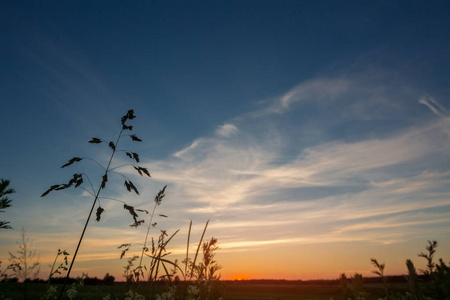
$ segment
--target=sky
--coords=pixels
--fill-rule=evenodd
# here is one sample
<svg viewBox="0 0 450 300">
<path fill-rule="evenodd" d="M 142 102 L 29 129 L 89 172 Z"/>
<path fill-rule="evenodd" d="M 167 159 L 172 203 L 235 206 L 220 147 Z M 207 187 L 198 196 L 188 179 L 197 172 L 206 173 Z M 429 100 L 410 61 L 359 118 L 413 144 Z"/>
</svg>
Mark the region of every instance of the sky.
<svg viewBox="0 0 450 300">
<path fill-rule="evenodd" d="M 127 192 L 121 176 L 113 173 L 101 196 L 118 199 L 136 208 L 153 210 L 155 194 L 167 184 L 166 195 L 157 209 L 150 235 L 156 239 L 162 229 L 171 234 L 180 229 L 168 246 L 171 259 L 183 260 L 191 219 L 190 253 L 194 253 L 206 222 L 210 220 L 204 239 L 217 238 L 220 247 L 216 255 L 223 279 L 336 279 L 341 273 L 371 275 L 371 257 L 386 263 L 386 274 L 406 274 L 405 259 L 412 259 L 418 268 L 425 268 L 425 259 L 417 257 L 430 239 L 439 243 L 435 257 L 450 260 L 450 84 L 449 4 L 445 1 L 249 1 L 238 1 L 2 1 L 0 5 L 0 87 L 1 111 L 0 178 L 9 179 L 16 193 L 11 196 L 14 205 L 0 214 L 1 221 L 9 221 L 13 229 L 0 231 L 0 258 L 4 263 L 16 249 L 22 227 L 41 256 L 41 277 L 46 278 L 58 248 L 73 254 L 94 198 L 80 188 L 52 192 L 44 198 L 39 196 L 52 185 L 66 183 L 74 173 L 84 172 L 98 189 L 103 171 L 93 160 L 106 165 L 112 150 L 105 144 L 88 144 L 93 137 L 115 142 L 121 128 L 120 118 L 133 108 L 136 118 L 128 121 L 141 144 L 122 136 L 118 148 L 138 153 L 141 166 L 148 168 L 152 178 L 140 177 L 130 165 L 116 170 L 133 181 L 141 195 Z M 133 220 L 120 201 L 101 199 L 100 204 L 105 210 L 99 223 L 91 219 L 71 275 L 84 273 L 102 278 L 107 271 L 121 281 L 126 258 L 140 251 L 147 229 L 129 227 Z M 116 154 L 112 166 L 132 163 L 122 151 Z M 128 256 L 120 261 L 119 244 L 133 243 Z M 89 158 L 63 169 L 59 168 L 74 156 Z M 150 217 L 140 213 L 147 225 Z M 85 179 L 84 188 L 91 189 Z"/>
</svg>

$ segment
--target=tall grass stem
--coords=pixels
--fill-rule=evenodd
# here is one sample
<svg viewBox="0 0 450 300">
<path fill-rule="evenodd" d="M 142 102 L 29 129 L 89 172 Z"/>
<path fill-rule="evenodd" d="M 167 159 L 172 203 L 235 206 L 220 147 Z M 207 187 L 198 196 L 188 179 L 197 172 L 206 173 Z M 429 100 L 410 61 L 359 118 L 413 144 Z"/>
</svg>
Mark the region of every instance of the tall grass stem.
<svg viewBox="0 0 450 300">
<path fill-rule="evenodd" d="M 190 280 L 193 276 L 193 273 L 195 266 L 196 261 L 198 256 L 199 250 L 203 240 L 208 224 L 210 220 L 208 220 L 205 225 L 205 227 L 202 234 L 200 241 L 197 248 L 193 263 L 191 269 L 190 276 Z"/>
<path fill-rule="evenodd" d="M 100 193 L 102 188 L 100 186 L 97 191 L 96 195 L 91 208 L 85 224 L 81 235 L 76 248 L 75 252 L 70 265 L 62 288 L 59 295 L 58 299 L 61 300 L 65 288 L 72 269 L 74 263 L 79 249 L 89 222 L 98 199 Z M 105 170 L 104 176 L 108 175 L 107 174 L 113 158 L 118 144 L 123 131 L 123 127 L 119 134 L 115 144 L 115 148 L 114 148 L 110 158 L 106 169 Z"/>
</svg>

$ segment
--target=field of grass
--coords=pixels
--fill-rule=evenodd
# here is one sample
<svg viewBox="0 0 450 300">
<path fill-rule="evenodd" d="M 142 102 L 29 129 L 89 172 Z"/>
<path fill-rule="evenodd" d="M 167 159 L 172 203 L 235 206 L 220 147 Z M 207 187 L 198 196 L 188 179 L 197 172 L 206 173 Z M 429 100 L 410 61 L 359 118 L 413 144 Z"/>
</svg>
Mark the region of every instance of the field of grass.
<svg viewBox="0 0 450 300">
<path fill-rule="evenodd" d="M 314 281 L 296 282 L 282 281 L 279 283 L 268 281 L 266 283 L 262 282 L 242 281 L 244 282 L 227 282 L 224 294 L 224 299 L 235 300 L 275 299 L 280 300 L 325 299 L 354 299 L 351 297 L 343 296 L 341 292 L 341 288 L 338 282 L 334 281 L 326 281 L 320 282 Z M 370 300 L 383 298 L 383 285 L 380 283 L 368 283 L 363 286 L 368 295 L 363 299 Z M 404 283 L 395 283 L 390 285 L 391 291 L 395 293 L 403 294 L 409 288 L 405 281 Z"/>
<path fill-rule="evenodd" d="M 226 287 L 224 295 L 224 299 L 237 300 L 275 299 L 291 300 L 298 299 L 330 299 L 331 297 L 335 297 L 339 295 L 339 286 L 315 285 L 294 285 L 266 283 L 268 284 L 260 283 L 255 283 L 237 284 L 229 283 Z"/>
<path fill-rule="evenodd" d="M 321 284 L 305 282 L 286 282 L 276 283 L 269 281 L 265 282 L 257 281 L 222 281 L 224 291 L 223 296 L 223 300 L 276 300 L 327 299 L 342 299 L 340 292 L 340 288 L 338 284 L 325 282 Z M 125 299 L 125 294 L 131 288 L 123 283 L 117 283 L 111 286 L 101 285 L 85 285 L 79 288 L 75 299 L 97 300 L 102 298 L 109 294 L 111 299 Z M 15 299 L 25 299 L 25 291 L 23 283 L 8 283 L 2 282 L 0 285 L 0 297 Z M 45 283 L 27 283 L 27 299 L 40 299 L 45 293 L 47 286 Z M 383 293 L 381 284 L 377 283 L 370 283 L 365 285 L 365 290 L 371 295 L 364 299 L 379 299 Z M 407 290 L 407 282 L 392 284 L 391 289 L 399 292 Z M 131 289 L 142 295 L 147 295 L 152 293 L 148 287 L 133 288 Z M 163 287 L 154 287 L 156 294 L 159 294 L 157 290 L 163 290 Z M 65 294 L 64 299 L 69 299 Z M 62 286 L 57 285 L 58 289 Z M 152 299 L 147 296 L 146 299 Z"/>
<path fill-rule="evenodd" d="M 330 299 L 330 297 L 336 297 L 339 293 L 339 287 L 335 286 L 301 285 L 295 285 L 250 283 L 246 284 L 234 283 L 225 283 L 224 299 L 235 300 L 278 299 L 283 299 L 287 300 L 296 299 Z M 102 299 L 106 295 L 110 294 L 112 299 L 124 299 L 128 288 L 124 285 L 116 284 L 112 286 L 90 286 L 86 285 L 79 289 L 79 293 L 76 298 L 90 300 Z M 24 287 L 22 283 L 0 283 L 0 294 L 6 298 L 17 299 L 24 299 Z M 27 299 L 40 299 L 45 293 L 47 284 L 29 283 L 27 287 Z M 145 288 L 133 289 L 141 294 L 145 294 Z"/>
</svg>

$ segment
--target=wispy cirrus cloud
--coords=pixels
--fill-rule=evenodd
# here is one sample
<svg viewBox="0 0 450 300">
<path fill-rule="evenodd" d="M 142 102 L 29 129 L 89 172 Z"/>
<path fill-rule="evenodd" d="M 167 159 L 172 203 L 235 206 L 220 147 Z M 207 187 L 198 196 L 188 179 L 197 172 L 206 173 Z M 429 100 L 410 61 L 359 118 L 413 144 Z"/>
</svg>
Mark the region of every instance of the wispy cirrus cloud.
<svg viewBox="0 0 450 300">
<path fill-rule="evenodd" d="M 435 100 L 397 97 L 401 93 L 392 86 L 383 87 L 378 84 L 371 86 L 370 80 L 342 78 L 309 80 L 274 100 L 258 112 L 245 114 L 217 128 L 216 135 L 200 137 L 165 161 L 148 161 L 147 165 L 159 181 L 168 183 L 171 195 L 186 214 L 195 218 L 214 218 L 211 230 L 224 238 L 225 245 L 237 239 L 258 236 L 258 228 L 264 228 L 264 245 L 269 245 L 272 239 L 279 241 L 279 233 L 291 241 L 298 241 L 297 236 L 311 236 L 316 241 L 337 241 L 352 240 L 367 241 L 374 239 L 390 243 L 404 241 L 413 233 L 407 227 L 423 224 L 423 226 L 446 223 L 447 214 L 435 219 L 416 221 L 417 211 L 437 208 L 450 210 L 450 202 L 442 194 L 450 179 L 440 162 L 448 154 L 450 143 L 447 135 L 450 125 L 445 118 L 430 118 L 418 105 L 425 101 L 443 113 L 446 109 Z M 319 129 L 326 138 L 310 143 L 297 139 L 296 132 L 313 130 L 315 114 L 334 116 L 329 119 L 320 119 L 324 126 Z M 408 113 L 411 103 L 416 103 L 416 110 L 424 115 L 423 119 L 403 121 L 403 116 Z M 377 112 L 384 111 L 389 112 L 374 124 L 373 112 L 368 109 L 359 109 L 366 103 L 378 105 Z M 396 237 L 384 230 L 390 224 L 397 229 Z M 392 214 L 402 214 L 402 220 L 393 223 Z M 302 121 L 291 118 L 297 113 L 302 113 Z M 364 87 L 376 92 L 376 96 L 370 95 Z M 354 133 L 355 127 L 360 131 L 349 137 L 345 132 Z M 227 229 L 231 227 L 237 229 L 231 235 Z M 402 87 L 408 97 L 412 91 Z M 342 130 L 343 134 L 334 133 L 335 128 Z M 356 238 L 354 228 L 360 228 Z M 312 113 L 303 113 L 306 108 Z M 175 215 L 184 214 L 178 210 Z"/>
<path fill-rule="evenodd" d="M 435 114 L 439 116 L 447 116 L 448 118 L 447 111 L 439 102 L 437 102 L 433 97 L 427 96 L 425 96 L 419 99 L 419 103 L 420 103 L 426 106 Z"/>
<path fill-rule="evenodd" d="M 336 99 L 347 92 L 352 86 L 353 82 L 344 78 L 320 78 L 309 80 L 298 85 L 280 97 L 279 97 L 267 108 L 267 112 L 274 113 L 281 113 L 289 109 L 291 105 L 297 102 L 305 103 L 310 102 L 314 102 L 327 100 L 328 101 Z"/>
</svg>

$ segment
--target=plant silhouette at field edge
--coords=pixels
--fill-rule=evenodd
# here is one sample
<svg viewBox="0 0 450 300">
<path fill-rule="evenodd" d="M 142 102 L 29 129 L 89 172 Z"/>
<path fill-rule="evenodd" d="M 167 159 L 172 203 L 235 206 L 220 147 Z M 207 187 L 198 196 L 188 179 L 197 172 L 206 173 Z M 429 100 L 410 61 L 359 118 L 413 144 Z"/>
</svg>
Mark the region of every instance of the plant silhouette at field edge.
<svg viewBox="0 0 450 300">
<path fill-rule="evenodd" d="M 37 278 L 40 271 L 40 258 L 37 250 L 33 248 L 33 243 L 28 237 L 24 228 L 22 228 L 21 235 L 21 241 L 17 243 L 19 249 L 15 251 L 16 254 L 9 252 L 11 265 L 21 266 L 14 270 L 16 277 L 18 280 L 22 279 L 24 287 L 24 298 L 27 299 L 27 281 Z"/>
<path fill-rule="evenodd" d="M 445 299 L 444 290 L 439 281 L 438 274 L 436 271 L 437 264 L 434 261 L 434 256 L 436 249 L 438 245 L 437 241 L 433 240 L 433 241 L 428 240 L 428 245 L 425 246 L 427 252 L 421 252 L 417 255 L 426 259 L 427 263 L 427 269 L 423 270 L 421 269 L 420 271 L 433 282 L 435 295 L 433 295 L 439 299 Z"/>
<path fill-rule="evenodd" d="M 10 204 L 12 200 L 8 198 L 7 194 L 8 195 L 15 193 L 15 190 L 11 188 L 8 188 L 10 181 L 5 179 L 1 179 L 0 184 L 0 212 L 5 212 L 1 209 L 5 209 L 12 206 Z M 0 229 L 12 229 L 12 227 L 8 225 L 11 222 L 4 221 L 0 221 Z"/>
<path fill-rule="evenodd" d="M 376 259 L 372 258 L 371 257 L 371 262 L 372 264 L 376 269 L 371 272 L 377 275 L 381 278 L 383 282 L 383 286 L 384 292 L 386 299 L 389 299 L 389 287 L 387 281 L 387 277 L 384 275 L 385 263 L 379 263 Z"/>
</svg>

